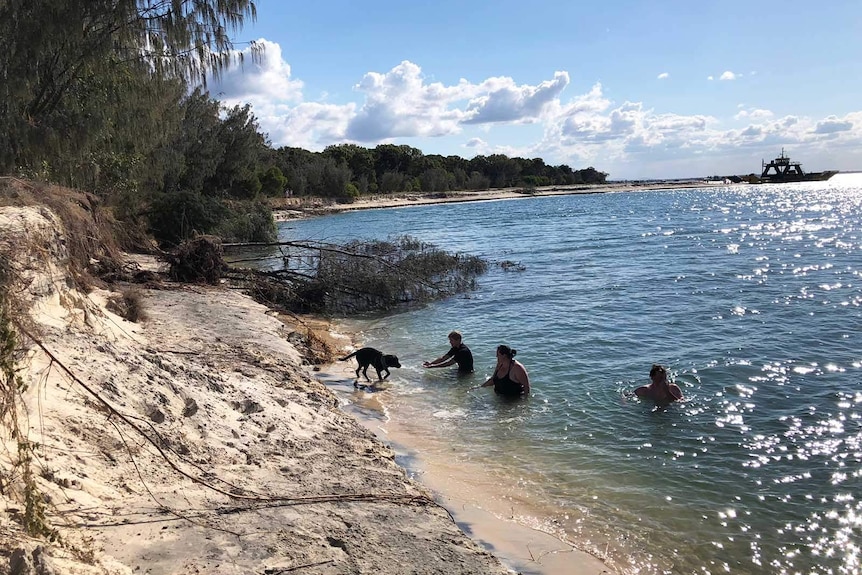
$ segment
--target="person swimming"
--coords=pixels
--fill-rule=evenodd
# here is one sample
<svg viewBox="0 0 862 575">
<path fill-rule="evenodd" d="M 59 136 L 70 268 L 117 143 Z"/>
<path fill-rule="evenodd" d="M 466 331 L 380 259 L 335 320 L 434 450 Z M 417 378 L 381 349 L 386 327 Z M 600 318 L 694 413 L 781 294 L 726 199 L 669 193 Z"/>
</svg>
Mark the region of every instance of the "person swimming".
<svg viewBox="0 0 862 575">
<path fill-rule="evenodd" d="M 531 386 L 528 374 L 523 364 L 514 359 L 518 351 L 505 345 L 500 345 L 497 349 L 497 362 L 493 375 L 481 385 L 475 388 L 493 386 L 496 394 L 509 397 L 529 396 Z"/>
<path fill-rule="evenodd" d="M 664 403 L 669 403 L 675 401 L 681 401 L 684 399 L 681 389 L 677 384 L 669 382 L 666 368 L 659 364 L 653 364 L 649 374 L 651 381 L 649 385 L 638 387 L 634 392 L 636 396 L 651 399 L 657 402 Z"/>
</svg>

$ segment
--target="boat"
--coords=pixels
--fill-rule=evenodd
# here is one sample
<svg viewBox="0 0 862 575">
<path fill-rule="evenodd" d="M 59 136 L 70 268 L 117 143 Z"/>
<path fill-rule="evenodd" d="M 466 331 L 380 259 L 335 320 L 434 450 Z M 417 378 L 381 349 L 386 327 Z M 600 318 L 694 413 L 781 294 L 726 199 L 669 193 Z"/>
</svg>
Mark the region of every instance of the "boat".
<svg viewBox="0 0 862 575">
<path fill-rule="evenodd" d="M 782 147 L 781 155 L 773 160 L 769 162 L 762 161 L 762 173 L 760 177 L 761 183 L 779 183 L 813 181 L 822 181 L 827 180 L 839 172 L 837 171 L 829 171 L 804 173 L 801 163 L 793 161 L 786 155 Z"/>
</svg>

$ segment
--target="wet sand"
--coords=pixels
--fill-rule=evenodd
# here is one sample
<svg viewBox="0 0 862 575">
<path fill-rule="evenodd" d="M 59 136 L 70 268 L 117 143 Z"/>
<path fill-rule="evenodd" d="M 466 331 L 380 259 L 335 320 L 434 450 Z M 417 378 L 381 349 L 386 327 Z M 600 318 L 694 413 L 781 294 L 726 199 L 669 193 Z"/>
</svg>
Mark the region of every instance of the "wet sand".
<svg viewBox="0 0 862 575">
<path fill-rule="evenodd" d="M 529 525 L 530 520 L 537 515 L 526 500 L 520 500 L 509 493 L 501 494 L 500 486 L 479 466 L 469 461 L 455 460 L 439 446 L 432 446 L 414 430 L 400 425 L 387 413 L 385 392 L 365 393 L 352 391 L 353 368 L 346 364 L 324 365 L 316 377 L 342 398 L 349 398 L 342 408 L 394 450 L 397 462 L 408 470 L 408 474 L 435 493 L 435 499 L 449 511 L 464 532 L 503 561 L 505 565 L 519 573 L 537 575 L 595 575 L 616 573 L 613 567 L 598 557 L 576 548 L 553 534 Z"/>
</svg>

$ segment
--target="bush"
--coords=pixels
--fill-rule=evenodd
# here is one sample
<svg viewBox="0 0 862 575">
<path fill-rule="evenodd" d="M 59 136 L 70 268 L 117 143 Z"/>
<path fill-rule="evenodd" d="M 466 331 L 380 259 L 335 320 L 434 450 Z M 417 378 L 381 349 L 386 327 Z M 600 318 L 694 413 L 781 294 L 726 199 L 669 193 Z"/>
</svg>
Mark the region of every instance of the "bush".
<svg viewBox="0 0 862 575">
<path fill-rule="evenodd" d="M 150 231 L 153 235 L 163 246 L 168 245 L 176 246 L 183 241 L 198 235 L 210 233 L 221 222 L 226 218 L 228 210 L 219 200 L 192 191 L 180 191 L 172 193 L 162 194 L 152 203 L 149 215 Z"/>
<path fill-rule="evenodd" d="M 226 242 L 268 242 L 275 241 L 277 237 L 277 230 L 271 211 L 263 202 L 236 202 L 227 205 L 225 219 L 217 224 L 211 232 L 215 235 L 219 236 Z"/>
<path fill-rule="evenodd" d="M 144 310 L 141 292 L 137 289 L 132 288 L 124 290 L 120 296 L 114 297 L 108 300 L 107 305 L 108 309 L 127 320 L 136 323 L 147 319 Z"/>
</svg>

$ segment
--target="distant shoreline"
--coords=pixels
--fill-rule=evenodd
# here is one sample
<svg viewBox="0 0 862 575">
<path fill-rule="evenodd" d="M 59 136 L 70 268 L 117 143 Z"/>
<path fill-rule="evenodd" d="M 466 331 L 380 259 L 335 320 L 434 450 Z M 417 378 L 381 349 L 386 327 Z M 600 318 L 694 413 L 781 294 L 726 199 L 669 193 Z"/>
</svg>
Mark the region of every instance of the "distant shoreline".
<svg viewBox="0 0 862 575">
<path fill-rule="evenodd" d="M 709 188 L 727 185 L 721 182 L 706 182 L 702 180 L 669 180 L 650 182 L 630 182 L 589 185 L 556 186 L 540 187 L 527 191 L 523 188 L 507 188 L 473 191 L 456 191 L 432 193 L 409 193 L 386 195 L 365 196 L 352 203 L 339 203 L 323 198 L 281 198 L 271 199 L 270 203 L 276 220 L 280 221 L 360 210 L 452 203 L 514 199 L 567 195 L 669 190 L 692 188 Z"/>
</svg>

